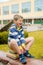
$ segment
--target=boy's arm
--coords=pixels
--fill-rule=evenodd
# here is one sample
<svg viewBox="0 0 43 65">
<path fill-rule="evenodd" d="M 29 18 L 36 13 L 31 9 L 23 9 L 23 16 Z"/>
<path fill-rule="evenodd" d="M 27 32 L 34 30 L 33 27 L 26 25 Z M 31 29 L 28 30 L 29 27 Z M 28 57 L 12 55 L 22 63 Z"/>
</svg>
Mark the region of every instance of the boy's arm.
<svg viewBox="0 0 43 65">
<path fill-rule="evenodd" d="M 19 36 L 18 35 L 16 31 L 14 32 L 13 30 L 16 30 L 12 28 L 12 29 L 10 27 L 9 32 L 9 37 L 16 40 L 16 41 L 18 45 L 20 50 L 22 50 L 21 44 L 19 39 L 17 39 L 19 38 L 15 36 Z"/>
<path fill-rule="evenodd" d="M 26 48 L 25 47 L 25 43 L 26 43 L 24 36 L 24 31 L 22 30 L 21 34 L 21 38 L 20 39 L 22 47 Z"/>
<path fill-rule="evenodd" d="M 18 35 L 16 31 L 14 33 L 13 28 L 11 29 L 10 27 L 9 32 L 9 36 L 11 39 L 15 39 L 18 45 L 20 50 L 22 50 L 21 44 L 19 39 L 17 38 L 19 37 L 15 37 Z M 14 28 L 14 30 L 15 30 L 15 29 Z"/>
<path fill-rule="evenodd" d="M 20 46 L 20 40 L 18 38 L 18 32 L 16 32 L 15 28 L 11 28 L 9 29 L 9 33 L 8 37 L 12 38 L 10 39 L 15 39 L 17 42 L 18 46 Z"/>
</svg>

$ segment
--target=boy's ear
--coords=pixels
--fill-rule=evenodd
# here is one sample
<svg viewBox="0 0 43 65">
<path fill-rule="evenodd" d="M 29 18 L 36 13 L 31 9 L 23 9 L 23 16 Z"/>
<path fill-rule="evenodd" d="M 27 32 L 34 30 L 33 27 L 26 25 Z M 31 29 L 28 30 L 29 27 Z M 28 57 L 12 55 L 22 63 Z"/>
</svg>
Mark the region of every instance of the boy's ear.
<svg viewBox="0 0 43 65">
<path fill-rule="evenodd" d="M 15 19 L 13 22 L 16 23 Z"/>
</svg>

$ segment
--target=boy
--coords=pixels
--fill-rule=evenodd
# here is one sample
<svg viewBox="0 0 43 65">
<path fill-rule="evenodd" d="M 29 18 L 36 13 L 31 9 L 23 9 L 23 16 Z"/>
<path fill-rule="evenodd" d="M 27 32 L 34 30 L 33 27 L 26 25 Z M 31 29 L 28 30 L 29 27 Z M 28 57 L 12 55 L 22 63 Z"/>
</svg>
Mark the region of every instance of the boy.
<svg viewBox="0 0 43 65">
<path fill-rule="evenodd" d="M 24 65 L 26 62 L 25 56 L 30 58 L 34 57 L 29 53 L 29 50 L 34 41 L 34 38 L 33 37 L 29 37 L 25 39 L 24 36 L 24 32 L 22 27 L 23 17 L 19 15 L 15 15 L 14 18 L 13 22 L 14 22 L 10 28 L 9 31 L 8 40 L 8 44 L 11 50 L 12 49 L 14 52 L 15 50 L 17 54 L 18 53 L 20 59 L 20 63 L 21 61 Z M 25 46 L 25 44 L 26 44 L 26 45 Z"/>
</svg>

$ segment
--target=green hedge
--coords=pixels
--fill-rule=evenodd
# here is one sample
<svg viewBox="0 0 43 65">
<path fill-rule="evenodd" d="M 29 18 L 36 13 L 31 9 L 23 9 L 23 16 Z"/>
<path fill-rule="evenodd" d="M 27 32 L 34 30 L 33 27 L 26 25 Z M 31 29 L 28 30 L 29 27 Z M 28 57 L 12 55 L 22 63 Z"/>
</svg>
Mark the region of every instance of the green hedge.
<svg viewBox="0 0 43 65">
<path fill-rule="evenodd" d="M 29 36 L 28 32 L 25 30 L 24 31 L 24 36 L 25 38 Z"/>
<path fill-rule="evenodd" d="M 7 44 L 8 35 L 8 31 L 3 31 L 5 32 L 0 32 L 0 44 Z M 28 32 L 24 31 L 24 37 L 26 38 L 28 36 Z"/>
<path fill-rule="evenodd" d="M 5 32 L 0 32 L 0 44 L 7 44 L 8 32 L 4 31 Z"/>
</svg>

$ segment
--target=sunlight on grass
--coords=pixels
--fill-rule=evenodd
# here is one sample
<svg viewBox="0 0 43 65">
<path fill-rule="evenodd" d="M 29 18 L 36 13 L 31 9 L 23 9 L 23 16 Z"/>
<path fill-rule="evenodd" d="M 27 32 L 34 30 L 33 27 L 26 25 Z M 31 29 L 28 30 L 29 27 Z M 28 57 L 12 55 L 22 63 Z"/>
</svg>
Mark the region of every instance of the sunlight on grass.
<svg viewBox="0 0 43 65">
<path fill-rule="evenodd" d="M 9 50 L 8 45 L 6 44 L 1 44 L 0 46 L 0 50 L 5 51 L 5 52 Z"/>
<path fill-rule="evenodd" d="M 41 58 L 43 55 L 43 31 L 38 31 L 34 32 L 30 32 L 29 35 L 29 36 L 33 36 L 35 40 L 33 45 L 32 46 L 30 50 L 30 53 L 34 55 L 36 59 L 37 58 Z"/>
</svg>

